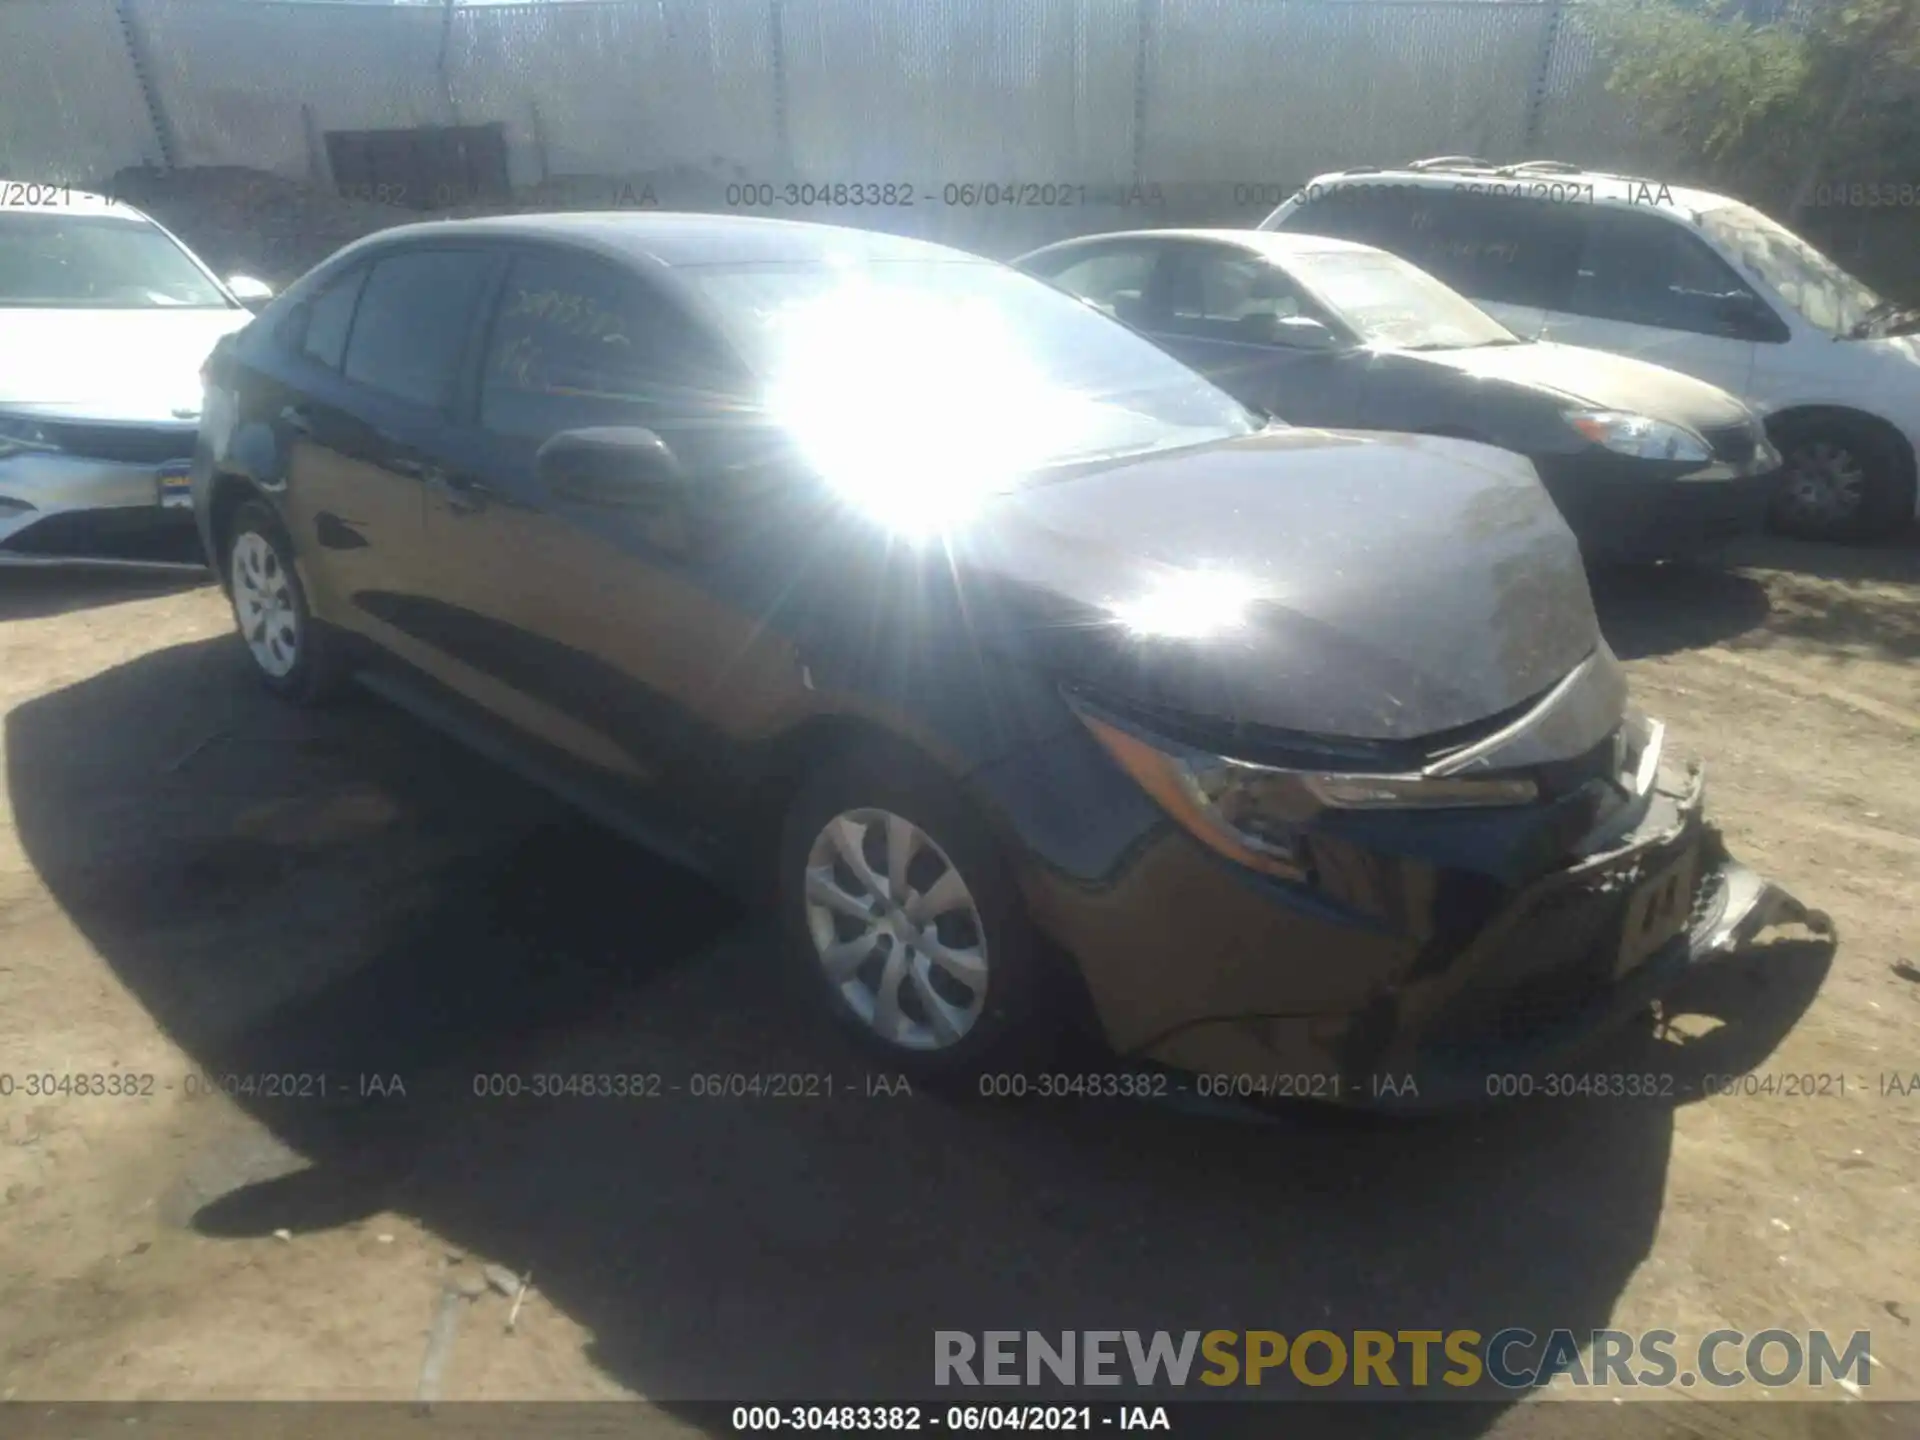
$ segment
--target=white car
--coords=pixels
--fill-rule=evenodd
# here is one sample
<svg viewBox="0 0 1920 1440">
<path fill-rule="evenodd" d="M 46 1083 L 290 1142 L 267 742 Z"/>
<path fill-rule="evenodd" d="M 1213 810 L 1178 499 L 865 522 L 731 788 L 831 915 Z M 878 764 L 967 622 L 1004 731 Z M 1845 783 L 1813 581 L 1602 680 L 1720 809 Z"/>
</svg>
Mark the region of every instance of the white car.
<svg viewBox="0 0 1920 1440">
<path fill-rule="evenodd" d="M 1623 353 L 1693 375 L 1744 398 L 1763 418 L 1785 461 L 1773 517 L 1778 528 L 1811 538 L 1865 540 L 1902 529 L 1917 514 L 1916 449 L 1920 447 L 1920 308 L 1887 301 L 1801 238 L 1745 203 L 1707 192 L 1543 161 L 1500 167 L 1466 157 L 1441 157 L 1394 170 L 1352 170 L 1318 176 L 1261 222 L 1264 230 L 1298 230 L 1362 242 L 1396 252 L 1472 298 L 1520 335 Z"/>
<path fill-rule="evenodd" d="M 249 306 L 271 296 L 267 285 L 241 275 L 223 283 L 173 235 L 134 207 L 64 186 L 0 180 L 0 564 L 199 564 L 200 550 L 192 521 L 189 476 L 201 406 L 200 369 L 217 340 L 251 320 Z"/>
</svg>

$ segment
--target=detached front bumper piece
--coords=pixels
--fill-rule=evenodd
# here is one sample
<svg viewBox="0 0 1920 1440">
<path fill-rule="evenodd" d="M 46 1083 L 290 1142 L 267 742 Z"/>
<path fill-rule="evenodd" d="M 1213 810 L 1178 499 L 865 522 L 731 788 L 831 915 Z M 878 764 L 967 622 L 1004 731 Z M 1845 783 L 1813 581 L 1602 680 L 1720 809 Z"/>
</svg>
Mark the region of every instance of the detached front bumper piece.
<svg viewBox="0 0 1920 1440">
<path fill-rule="evenodd" d="M 1407 979 L 1356 1012 L 1340 1016 L 1250 1016 L 1195 1025 L 1163 1041 L 1147 1058 L 1214 1075 L 1212 1094 L 1292 1094 L 1373 1109 L 1442 1110 L 1535 1091 L 1527 1077 L 1567 1073 L 1583 1054 L 1653 1006 L 1693 965 L 1727 955 L 1772 925 L 1798 922 L 1818 935 L 1833 936 L 1832 921 L 1730 857 L 1717 830 L 1703 816 L 1703 778 L 1699 766 L 1657 780 L 1647 813 L 1629 834 L 1520 891 L 1461 952 Z"/>
</svg>

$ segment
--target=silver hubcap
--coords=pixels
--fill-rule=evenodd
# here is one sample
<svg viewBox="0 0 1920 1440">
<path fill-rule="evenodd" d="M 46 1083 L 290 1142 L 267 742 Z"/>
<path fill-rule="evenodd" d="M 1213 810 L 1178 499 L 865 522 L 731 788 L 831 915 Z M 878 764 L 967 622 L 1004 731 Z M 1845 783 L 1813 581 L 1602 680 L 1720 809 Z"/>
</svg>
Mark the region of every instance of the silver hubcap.
<svg viewBox="0 0 1920 1440">
<path fill-rule="evenodd" d="M 291 673 L 299 657 L 300 627 L 288 576 L 276 552 L 264 537 L 250 531 L 237 538 L 232 555 L 233 599 L 239 627 L 258 666 L 269 675 L 279 679 Z"/>
<path fill-rule="evenodd" d="M 931 837 L 904 818 L 884 810 L 864 808 L 841 813 L 818 833 L 808 855 L 805 894 L 808 927 L 826 978 L 856 1016 L 880 1038 L 907 1049 L 939 1050 L 961 1041 L 980 1018 L 988 987 L 988 948 L 977 906 L 959 871 Z"/>
<path fill-rule="evenodd" d="M 1822 439 L 1796 446 L 1787 457 L 1787 480 L 1782 492 L 1783 508 L 1789 516 L 1817 522 L 1830 523 L 1847 520 L 1858 510 L 1864 497 L 1866 477 L 1857 456 L 1847 448 Z"/>
</svg>

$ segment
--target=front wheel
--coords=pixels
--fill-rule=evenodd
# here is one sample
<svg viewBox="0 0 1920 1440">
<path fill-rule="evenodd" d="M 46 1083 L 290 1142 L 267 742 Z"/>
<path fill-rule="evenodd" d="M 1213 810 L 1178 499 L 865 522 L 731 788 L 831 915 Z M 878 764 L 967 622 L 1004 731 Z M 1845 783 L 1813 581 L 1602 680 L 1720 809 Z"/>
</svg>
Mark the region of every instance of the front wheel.
<svg viewBox="0 0 1920 1440">
<path fill-rule="evenodd" d="M 1914 497 L 1894 441 L 1865 426 L 1836 421 L 1784 425 L 1776 440 L 1783 458 L 1779 489 L 1771 511 L 1772 528 L 1786 535 L 1812 540 L 1862 542 L 1898 531 L 1911 516 Z"/>
<path fill-rule="evenodd" d="M 898 757 L 842 757 L 805 784 L 788 811 L 780 848 L 778 888 L 782 937 L 801 984 L 874 1061 L 927 1082 L 972 1080 L 1004 1063 L 1035 1033 L 1040 1001 L 1041 945 L 991 834 L 956 789 L 928 767 Z"/>
</svg>

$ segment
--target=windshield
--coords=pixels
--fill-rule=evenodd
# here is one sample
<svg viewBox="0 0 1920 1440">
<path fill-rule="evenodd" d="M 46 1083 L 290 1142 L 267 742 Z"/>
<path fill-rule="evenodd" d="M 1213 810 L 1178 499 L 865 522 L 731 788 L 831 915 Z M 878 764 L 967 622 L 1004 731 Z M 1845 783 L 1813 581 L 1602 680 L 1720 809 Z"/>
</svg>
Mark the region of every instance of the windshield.
<svg viewBox="0 0 1920 1440">
<path fill-rule="evenodd" d="M 0 306 L 18 308 L 144 309 L 153 308 L 232 308 L 220 290 L 171 238 L 153 225 L 131 218 L 50 215 L 43 213 L 0 213 Z"/>
<path fill-rule="evenodd" d="M 1484 311 L 1416 266 L 1386 252 L 1356 249 L 1300 252 L 1288 257 L 1291 270 L 1370 345 L 1384 348 L 1432 350 L 1519 343 L 1518 338 Z"/>
<path fill-rule="evenodd" d="M 1882 301 L 1870 287 L 1858 280 L 1798 236 L 1748 205 L 1732 203 L 1706 212 L 1700 218 L 1701 229 L 1732 253 L 1747 271 L 1770 286 L 1782 300 L 1812 324 L 1838 335 L 1847 335 Z"/>
<path fill-rule="evenodd" d="M 1153 345 L 1073 298 L 1027 276 L 987 262 L 918 260 L 841 265 L 803 262 L 691 268 L 687 271 L 765 384 L 768 408 L 828 479 L 878 509 L 936 519 L 955 517 L 970 501 L 1006 489 L 1051 467 L 1201 444 L 1253 433 L 1265 421 Z"/>
</svg>

